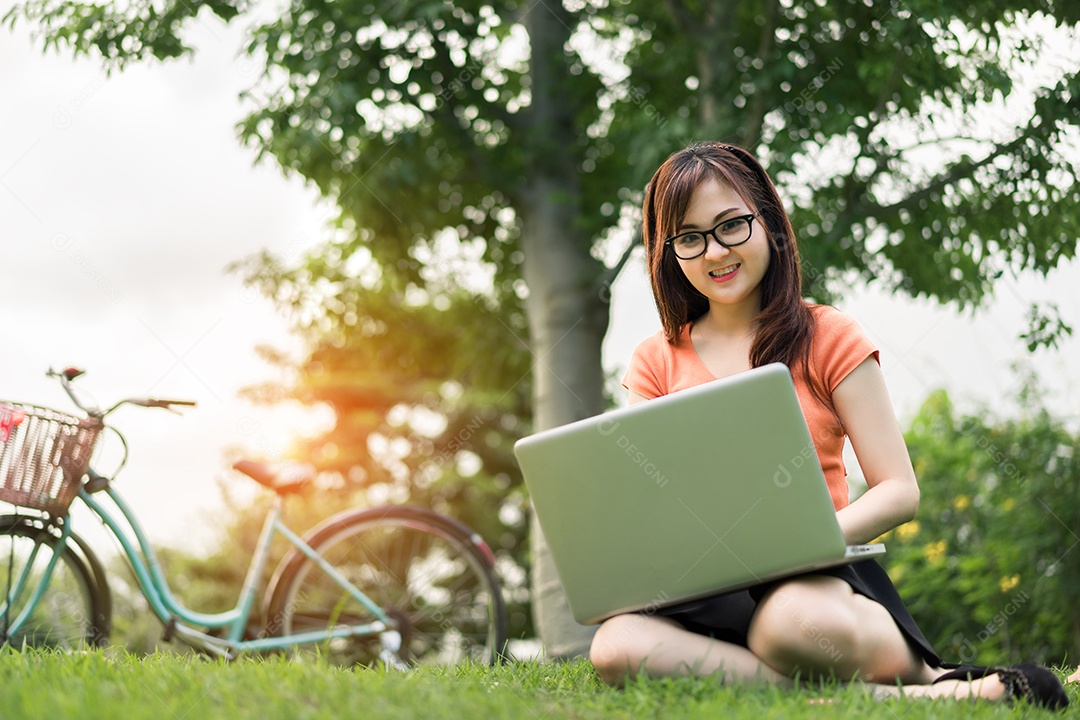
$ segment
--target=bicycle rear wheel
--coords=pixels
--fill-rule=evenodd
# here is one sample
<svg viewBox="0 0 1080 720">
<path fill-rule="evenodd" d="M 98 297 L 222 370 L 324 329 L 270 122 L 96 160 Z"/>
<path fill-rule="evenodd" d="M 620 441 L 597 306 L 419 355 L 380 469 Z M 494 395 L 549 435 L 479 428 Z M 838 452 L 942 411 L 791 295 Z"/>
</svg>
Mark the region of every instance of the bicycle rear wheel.
<svg viewBox="0 0 1080 720">
<path fill-rule="evenodd" d="M 49 562 L 57 555 L 59 539 L 55 530 L 37 516 L 2 516 L 0 520 L 0 640 L 17 648 L 29 647 L 77 650 L 107 644 L 110 627 L 109 600 L 99 592 L 96 560 L 83 554 L 86 550 L 75 536 L 70 537 L 57 558 L 51 578 L 42 596 L 32 610 L 26 611 Z"/>
<path fill-rule="evenodd" d="M 310 546 L 397 622 L 402 641 L 394 664 L 419 665 L 444 665 L 466 662 L 493 663 L 501 657 L 506 640 L 505 607 L 490 551 L 476 535 L 460 523 L 425 509 L 408 507 L 386 507 L 344 514 L 328 521 L 306 538 Z M 271 585 L 267 627 L 270 633 L 281 636 L 373 622 L 376 618 L 317 565 L 296 550 L 283 560 Z M 382 648 L 378 634 L 324 641 L 308 648 L 335 665 L 377 665 Z"/>
</svg>

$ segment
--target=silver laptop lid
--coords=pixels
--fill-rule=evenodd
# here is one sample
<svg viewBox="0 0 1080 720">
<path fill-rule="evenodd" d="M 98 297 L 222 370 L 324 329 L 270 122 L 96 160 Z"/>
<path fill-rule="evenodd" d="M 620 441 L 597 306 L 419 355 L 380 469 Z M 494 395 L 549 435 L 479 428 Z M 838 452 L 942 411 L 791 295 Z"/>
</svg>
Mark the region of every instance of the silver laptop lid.
<svg viewBox="0 0 1080 720">
<path fill-rule="evenodd" d="M 786 365 L 773 364 L 523 438 L 514 445 L 527 487 L 574 616 L 581 623 L 592 623 L 614 614 L 670 604 L 760 582 L 795 567 L 809 566 L 844 556 L 845 546 L 817 457 Z"/>
</svg>

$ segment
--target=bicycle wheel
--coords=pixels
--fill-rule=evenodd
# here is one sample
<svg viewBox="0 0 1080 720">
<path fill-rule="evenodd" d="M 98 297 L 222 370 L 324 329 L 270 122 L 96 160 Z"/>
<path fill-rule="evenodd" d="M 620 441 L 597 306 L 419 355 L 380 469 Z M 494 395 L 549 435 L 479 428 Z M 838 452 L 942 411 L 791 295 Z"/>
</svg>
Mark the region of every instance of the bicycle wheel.
<svg viewBox="0 0 1080 720">
<path fill-rule="evenodd" d="M 107 643 L 110 627 L 110 605 L 107 590 L 99 591 L 98 562 L 78 538 L 72 535 L 58 557 L 49 583 L 39 601 L 25 619 L 20 621 L 48 564 L 57 553 L 57 532 L 40 518 L 31 516 L 2 516 L 0 520 L 0 639 L 16 648 L 29 647 L 75 650 L 102 646 Z"/>
<path fill-rule="evenodd" d="M 393 664 L 418 665 L 427 664 L 444 665 L 470 661 L 490 664 L 501 658 L 506 638 L 505 606 L 493 567 L 493 556 L 477 535 L 460 523 L 422 508 L 385 507 L 364 511 L 353 511 L 332 518 L 310 534 L 306 541 L 339 572 L 397 622 L 402 642 Z M 280 636 L 375 621 L 374 616 L 311 560 L 294 549 L 282 562 L 270 586 L 267 631 Z M 307 648 L 334 664 L 371 666 L 378 663 L 382 648 L 378 634 L 323 641 Z"/>
</svg>

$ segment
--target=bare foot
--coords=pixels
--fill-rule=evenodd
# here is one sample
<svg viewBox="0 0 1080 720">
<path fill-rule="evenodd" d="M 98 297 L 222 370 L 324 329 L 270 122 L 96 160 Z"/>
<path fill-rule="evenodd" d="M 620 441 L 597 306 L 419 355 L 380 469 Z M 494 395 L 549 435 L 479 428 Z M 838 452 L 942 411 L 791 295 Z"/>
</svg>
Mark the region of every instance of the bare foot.
<svg viewBox="0 0 1080 720">
<path fill-rule="evenodd" d="M 996 674 L 970 681 L 958 680 L 946 680 L 930 685 L 912 685 L 900 687 L 881 685 L 873 686 L 873 692 L 876 698 L 881 699 L 888 697 L 924 698 L 951 698 L 961 700 L 979 698 L 994 701 L 999 700 L 1005 695 L 1005 687 Z"/>
<path fill-rule="evenodd" d="M 1066 682 L 1080 682 L 1080 666 L 1078 666 L 1077 670 L 1071 675 L 1066 679 Z"/>
</svg>

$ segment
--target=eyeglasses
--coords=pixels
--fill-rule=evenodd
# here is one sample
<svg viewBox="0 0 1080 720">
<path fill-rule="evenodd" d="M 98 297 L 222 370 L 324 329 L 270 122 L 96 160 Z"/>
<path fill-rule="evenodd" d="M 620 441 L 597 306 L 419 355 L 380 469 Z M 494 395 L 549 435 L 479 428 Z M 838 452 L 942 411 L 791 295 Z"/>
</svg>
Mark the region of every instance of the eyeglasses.
<svg viewBox="0 0 1080 720">
<path fill-rule="evenodd" d="M 712 236 L 720 245 L 729 248 L 740 245 L 749 240 L 752 234 L 752 221 L 761 213 L 754 213 L 725 219 L 713 228 L 705 231 L 693 231 L 677 234 L 665 240 L 664 244 L 672 249 L 678 259 L 686 260 L 695 259 L 706 252 L 708 241 L 708 236 Z"/>
</svg>

